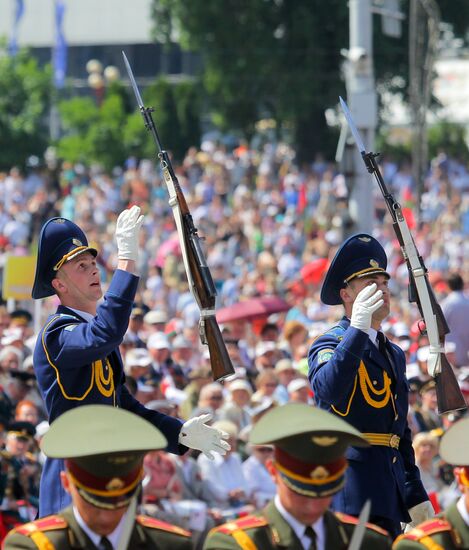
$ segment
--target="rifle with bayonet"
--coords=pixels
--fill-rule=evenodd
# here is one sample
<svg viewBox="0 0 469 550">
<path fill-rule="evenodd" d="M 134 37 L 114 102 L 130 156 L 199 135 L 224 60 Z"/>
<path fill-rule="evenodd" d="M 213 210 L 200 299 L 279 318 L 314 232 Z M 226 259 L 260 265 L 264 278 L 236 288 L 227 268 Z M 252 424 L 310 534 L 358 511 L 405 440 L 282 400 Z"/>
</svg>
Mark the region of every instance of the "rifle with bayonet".
<svg viewBox="0 0 469 550">
<path fill-rule="evenodd" d="M 441 308 L 436 299 L 428 278 L 428 272 L 423 260 L 417 249 L 402 211 L 401 205 L 395 200 L 387 188 L 376 160 L 379 153 L 367 152 L 363 142 L 354 123 L 350 112 L 344 100 L 340 97 L 341 106 L 362 158 L 369 173 L 374 175 L 381 191 L 393 221 L 393 227 L 408 269 L 409 277 L 409 301 L 417 304 L 420 313 L 425 323 L 425 328 L 429 341 L 428 373 L 435 379 L 439 414 L 468 408 L 453 370 L 445 354 L 445 337 L 449 332 L 449 328 Z"/>
<path fill-rule="evenodd" d="M 126 68 L 146 127 L 151 133 L 157 146 L 160 165 L 169 194 L 169 203 L 172 208 L 178 233 L 185 269 L 191 291 L 198 305 L 200 311 L 199 334 L 201 342 L 209 348 L 211 367 L 214 380 L 220 380 L 235 373 L 215 316 L 216 289 L 204 255 L 197 229 L 194 225 L 190 211 L 179 183 L 172 166 L 168 153 L 164 149 L 161 142 L 152 116 L 153 108 L 145 107 L 126 55 L 122 52 Z"/>
</svg>

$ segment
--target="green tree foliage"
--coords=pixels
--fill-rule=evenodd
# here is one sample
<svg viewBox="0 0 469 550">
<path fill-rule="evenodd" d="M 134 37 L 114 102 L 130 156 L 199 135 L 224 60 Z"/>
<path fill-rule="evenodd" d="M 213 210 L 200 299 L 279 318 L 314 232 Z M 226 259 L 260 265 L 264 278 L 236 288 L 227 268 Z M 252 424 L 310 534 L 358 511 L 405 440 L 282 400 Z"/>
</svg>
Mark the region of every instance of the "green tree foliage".
<svg viewBox="0 0 469 550">
<path fill-rule="evenodd" d="M 117 165 L 122 165 L 127 157 L 131 155 L 150 158 L 156 156 L 155 144 L 145 127 L 131 91 L 125 89 L 115 82 L 106 92 L 103 101 L 98 105 L 94 98 L 78 97 L 63 101 L 59 105 L 64 133 L 58 144 L 58 153 L 60 157 L 72 162 L 98 163 L 108 170 Z M 160 79 L 144 90 L 143 97 L 147 106 L 154 106 L 155 110 L 153 116 L 164 147 L 172 152 L 178 158 L 182 158 L 188 148 L 197 138 L 199 134 L 198 103 L 196 86 L 190 82 L 173 84 L 163 79 Z"/>
<path fill-rule="evenodd" d="M 339 51 L 349 45 L 349 15 L 347 2 L 343 0 L 223 0 L 153 0 L 153 15 L 155 23 L 155 39 L 169 43 L 179 35 L 182 47 L 200 52 L 204 65 L 202 80 L 209 97 L 213 118 L 222 130 L 242 130 L 248 137 L 253 134 L 256 121 L 267 116 L 275 119 L 279 128 L 286 124 L 292 127 L 295 144 L 301 158 L 311 159 L 317 151 L 327 151 L 328 131 L 324 115 L 325 109 L 337 105 L 337 96 L 345 92 L 341 67 L 343 60 Z M 403 26 L 403 37 L 399 39 L 383 37 L 379 22 L 375 15 L 374 59 L 378 83 L 389 83 L 392 76 L 401 75 L 404 91 L 406 87 L 408 59 L 407 20 Z M 456 23 L 455 30 L 461 32 L 466 29 L 469 18 L 469 8 L 466 0 L 438 0 L 446 22 Z M 408 1 L 402 1 L 402 11 L 408 12 Z"/>
<path fill-rule="evenodd" d="M 435 157 L 440 151 L 444 151 L 448 155 L 454 158 L 458 158 L 465 162 L 469 153 L 467 142 L 467 135 L 466 128 L 458 124 L 443 121 L 432 126 L 428 130 L 429 152 L 430 158 Z"/>
<path fill-rule="evenodd" d="M 23 166 L 28 156 L 40 154 L 46 149 L 49 137 L 48 122 L 48 117 L 51 94 L 51 70 L 49 66 L 40 68 L 35 59 L 25 50 L 21 50 L 14 58 L 6 55 L 5 46 L 0 43 L 0 169 L 8 169 L 14 165 Z"/>
</svg>

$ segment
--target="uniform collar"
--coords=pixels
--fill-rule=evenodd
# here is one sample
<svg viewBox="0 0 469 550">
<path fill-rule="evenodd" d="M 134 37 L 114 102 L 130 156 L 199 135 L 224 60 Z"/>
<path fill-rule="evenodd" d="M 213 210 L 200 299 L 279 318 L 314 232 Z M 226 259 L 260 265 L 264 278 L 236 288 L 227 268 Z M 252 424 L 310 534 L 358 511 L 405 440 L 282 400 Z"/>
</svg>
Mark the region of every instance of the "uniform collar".
<svg viewBox="0 0 469 550">
<path fill-rule="evenodd" d="M 70 308 L 69 306 L 68 310 L 69 309 L 77 314 L 86 321 L 89 322 L 91 322 L 94 318 L 95 317 L 91 314 L 87 312 L 82 311 L 74 308 Z"/>
<path fill-rule="evenodd" d="M 279 495 L 277 494 L 274 499 L 275 508 L 289 526 L 300 542 L 303 539 L 306 526 L 301 523 L 287 511 L 281 502 Z M 320 517 L 312 526 L 316 533 L 317 541 L 317 548 L 320 549 L 325 547 L 324 542 L 325 537 L 324 522 L 323 517 Z M 286 542 L 283 538 L 281 533 L 279 533 L 282 543 Z"/>
<path fill-rule="evenodd" d="M 73 513 L 79 526 L 86 534 L 91 540 L 96 547 L 99 548 L 102 536 L 97 534 L 89 528 L 79 513 L 79 512 L 75 506 L 72 506 Z M 114 549 L 116 549 L 118 545 L 119 539 L 121 535 L 122 530 L 128 511 L 122 517 L 119 523 L 114 531 L 106 536 L 111 543 Z"/>
</svg>

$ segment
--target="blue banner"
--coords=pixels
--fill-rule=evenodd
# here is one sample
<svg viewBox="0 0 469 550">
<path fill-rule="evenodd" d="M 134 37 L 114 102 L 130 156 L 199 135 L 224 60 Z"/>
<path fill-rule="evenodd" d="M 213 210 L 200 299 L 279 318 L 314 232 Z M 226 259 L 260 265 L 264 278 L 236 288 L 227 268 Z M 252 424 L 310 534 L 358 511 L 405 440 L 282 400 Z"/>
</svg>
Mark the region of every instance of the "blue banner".
<svg viewBox="0 0 469 550">
<path fill-rule="evenodd" d="M 65 12 L 65 4 L 64 0 L 55 0 L 55 44 L 53 52 L 53 61 L 54 83 L 57 88 L 61 88 L 64 86 L 67 66 L 67 45 L 63 29 L 63 25 Z"/>
<path fill-rule="evenodd" d="M 18 51 L 18 36 L 19 24 L 22 17 L 24 13 L 24 0 L 16 0 L 15 15 L 13 25 L 12 34 L 9 42 L 8 51 L 11 56 L 15 56 Z"/>
</svg>

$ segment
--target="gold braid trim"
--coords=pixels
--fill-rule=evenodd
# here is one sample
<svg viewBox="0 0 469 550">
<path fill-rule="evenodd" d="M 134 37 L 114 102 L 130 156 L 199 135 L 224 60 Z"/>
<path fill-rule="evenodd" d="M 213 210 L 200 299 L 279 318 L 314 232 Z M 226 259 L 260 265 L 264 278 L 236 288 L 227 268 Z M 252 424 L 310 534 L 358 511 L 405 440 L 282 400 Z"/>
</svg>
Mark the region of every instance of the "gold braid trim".
<svg viewBox="0 0 469 550">
<path fill-rule="evenodd" d="M 232 537 L 236 540 L 237 544 L 244 550 L 257 550 L 257 547 L 250 537 L 241 529 L 237 528 L 230 533 Z"/>
<path fill-rule="evenodd" d="M 68 400 L 72 400 L 81 401 L 85 399 L 92 389 L 95 376 L 95 368 L 93 363 L 91 367 L 92 370 L 90 384 L 81 397 L 69 396 L 66 392 L 61 382 L 59 373 L 58 369 L 55 365 L 51 360 L 45 344 L 45 335 L 47 330 L 52 323 L 61 316 L 57 316 L 52 318 L 50 322 L 46 326 L 43 331 L 41 341 L 42 339 L 42 345 L 48 362 L 55 371 L 58 385 L 64 398 Z"/>
<path fill-rule="evenodd" d="M 109 397 L 113 394 L 114 390 L 113 370 L 108 359 L 106 357 L 105 361 L 108 368 L 108 375 L 106 379 L 105 375 L 103 361 L 99 360 L 93 363 L 95 378 L 96 385 L 101 394 L 105 397 Z M 107 390 L 105 386 L 108 386 Z"/>
<path fill-rule="evenodd" d="M 30 537 L 34 542 L 39 550 L 55 550 L 55 548 L 53 544 L 52 543 L 43 532 L 39 531 L 35 531 L 30 534 Z"/>
<path fill-rule="evenodd" d="M 365 400 L 372 408 L 382 408 L 387 405 L 391 397 L 391 380 L 385 370 L 383 373 L 383 387 L 379 390 L 374 388 L 363 361 L 361 361 L 358 372 L 360 387 Z M 370 394 L 370 390 L 376 396 L 382 396 L 381 400 L 374 399 Z"/>
<path fill-rule="evenodd" d="M 345 412 L 341 412 L 332 405 L 331 406 L 335 413 L 339 415 L 344 417 L 348 415 L 350 411 L 351 404 L 356 391 L 357 385 L 357 376 L 355 376 L 354 382 L 354 386 Z"/>
</svg>

